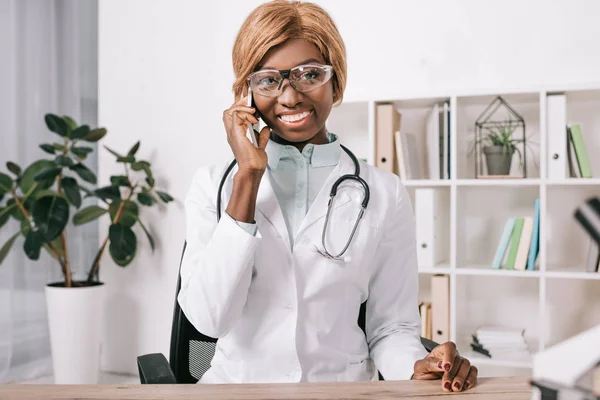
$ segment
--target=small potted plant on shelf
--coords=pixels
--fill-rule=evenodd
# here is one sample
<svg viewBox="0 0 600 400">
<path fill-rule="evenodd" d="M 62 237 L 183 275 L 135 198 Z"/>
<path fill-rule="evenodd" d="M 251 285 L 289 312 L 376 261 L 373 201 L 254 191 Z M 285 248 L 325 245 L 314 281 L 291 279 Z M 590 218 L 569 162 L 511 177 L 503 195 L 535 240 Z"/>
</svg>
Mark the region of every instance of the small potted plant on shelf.
<svg viewBox="0 0 600 400">
<path fill-rule="evenodd" d="M 517 127 L 510 120 L 506 123 L 498 123 L 493 126 L 486 126 L 484 134 L 480 139 L 481 144 L 485 155 L 488 175 L 509 175 L 512 163 L 514 152 L 518 154 L 521 166 L 522 164 L 521 150 L 516 146 L 524 140 L 511 137 Z"/>
<path fill-rule="evenodd" d="M 55 383 L 97 383 L 98 379 L 103 315 L 104 285 L 99 279 L 99 270 L 102 258 L 107 249 L 114 263 L 125 268 L 135 258 L 138 241 L 134 228 L 139 226 L 154 251 L 154 239 L 140 218 L 140 206 L 150 207 L 160 203 L 169 203 L 174 199 L 166 192 L 157 190 L 150 163 L 136 156 L 141 142 L 137 142 L 124 156 L 104 146 L 124 167 L 124 175 L 110 176 L 110 184 L 98 188 L 96 175 L 83 163 L 94 150 L 85 143 L 99 142 L 108 132 L 103 128 L 92 129 L 87 125 L 78 125 L 71 117 L 46 114 L 45 119 L 46 126 L 60 137 L 56 143 L 39 145 L 51 158 L 37 160 L 24 169 L 12 161 L 6 164 L 9 173 L 0 173 L 0 229 L 13 226 L 16 231 L 0 249 L 0 265 L 18 239 L 22 238 L 22 248 L 29 259 L 38 260 L 42 251 L 46 251 L 59 265 L 63 276 L 62 281 L 49 283 L 46 287 L 46 297 Z M 72 217 L 73 225 L 78 226 L 105 216 L 110 224 L 108 235 L 101 243 L 87 274 L 87 280 L 73 281 L 67 241 L 67 224 Z M 7 224 L 11 218 L 18 224 Z"/>
</svg>

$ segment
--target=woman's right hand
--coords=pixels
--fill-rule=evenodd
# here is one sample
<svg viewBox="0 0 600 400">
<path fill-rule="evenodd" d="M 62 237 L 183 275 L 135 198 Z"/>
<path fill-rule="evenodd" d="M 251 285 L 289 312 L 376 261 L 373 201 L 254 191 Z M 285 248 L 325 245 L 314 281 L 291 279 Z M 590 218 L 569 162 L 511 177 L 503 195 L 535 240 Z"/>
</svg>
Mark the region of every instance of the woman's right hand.
<svg viewBox="0 0 600 400">
<path fill-rule="evenodd" d="M 239 173 L 245 174 L 262 176 L 267 166 L 268 158 L 265 149 L 269 139 L 270 130 L 267 126 L 263 128 L 257 138 L 259 147 L 255 147 L 246 136 L 247 129 L 249 123 L 257 124 L 259 119 L 255 116 L 256 108 L 246 106 L 247 101 L 247 97 L 244 97 L 229 108 L 223 112 L 223 120 L 227 134 L 227 139 L 229 144 L 238 163 Z"/>
</svg>

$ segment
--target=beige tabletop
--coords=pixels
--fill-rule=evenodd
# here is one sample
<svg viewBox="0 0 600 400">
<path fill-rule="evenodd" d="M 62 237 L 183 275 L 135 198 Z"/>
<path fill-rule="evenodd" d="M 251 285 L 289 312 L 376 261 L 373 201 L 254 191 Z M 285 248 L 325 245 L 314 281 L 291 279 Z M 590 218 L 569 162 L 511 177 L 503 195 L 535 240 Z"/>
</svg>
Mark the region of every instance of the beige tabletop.
<svg viewBox="0 0 600 400">
<path fill-rule="evenodd" d="M 88 400 L 99 399 L 183 399 L 240 400 L 283 400 L 294 399 L 298 400 L 375 399 L 422 399 L 433 400 L 451 397 L 454 400 L 465 399 L 474 400 L 478 399 L 501 400 L 505 399 L 516 400 L 531 400 L 532 389 L 527 378 L 521 377 L 512 378 L 480 378 L 476 387 L 461 393 L 443 393 L 440 381 L 388 381 L 341 383 L 260 384 L 196 385 L 25 385 L 0 385 L 0 400 L 11 399 L 84 399 Z"/>
</svg>

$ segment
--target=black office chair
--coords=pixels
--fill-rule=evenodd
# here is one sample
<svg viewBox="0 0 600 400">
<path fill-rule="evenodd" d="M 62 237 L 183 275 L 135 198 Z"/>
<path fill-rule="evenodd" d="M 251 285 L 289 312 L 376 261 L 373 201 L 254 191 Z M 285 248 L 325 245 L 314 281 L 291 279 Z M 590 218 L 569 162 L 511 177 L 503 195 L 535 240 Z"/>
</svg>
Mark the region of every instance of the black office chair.
<svg viewBox="0 0 600 400">
<path fill-rule="evenodd" d="M 179 276 L 177 286 L 171 335 L 170 358 L 168 362 L 163 354 L 156 353 L 139 356 L 137 360 L 141 384 L 189 384 L 196 383 L 209 368 L 215 352 L 216 339 L 209 337 L 198 332 L 188 320 L 178 304 L 177 297 L 182 282 Z M 362 303 L 359 314 L 358 323 L 361 329 L 365 330 L 365 303 Z M 422 343 L 427 351 L 430 352 L 438 344 L 425 338 L 421 338 Z M 185 251 L 186 245 L 184 244 L 180 265 Z M 380 373 L 379 379 L 384 380 Z"/>
</svg>

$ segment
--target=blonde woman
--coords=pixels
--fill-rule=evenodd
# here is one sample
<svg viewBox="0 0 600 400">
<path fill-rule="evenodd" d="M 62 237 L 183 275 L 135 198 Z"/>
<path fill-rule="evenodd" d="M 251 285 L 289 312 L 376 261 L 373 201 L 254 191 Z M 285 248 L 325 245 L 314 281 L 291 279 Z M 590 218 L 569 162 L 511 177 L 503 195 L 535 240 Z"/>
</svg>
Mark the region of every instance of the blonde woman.
<svg viewBox="0 0 600 400">
<path fill-rule="evenodd" d="M 200 383 L 334 381 L 376 380 L 379 372 L 386 380 L 441 379 L 444 391 L 462 391 L 476 385 L 477 369 L 458 353 L 453 342 L 442 343 L 429 354 L 420 342 L 420 321 L 417 304 L 418 279 L 415 240 L 410 199 L 398 177 L 360 162 L 340 143 L 344 132 L 329 132 L 325 124 L 333 106 L 342 102 L 347 77 L 345 46 L 332 19 L 320 6 L 306 2 L 278 0 L 261 5 L 245 19 L 233 47 L 233 65 L 236 78 L 233 88 L 236 102 L 223 113 L 224 128 L 236 162 L 223 166 L 201 168 L 195 176 L 186 200 L 187 245 L 181 268 L 181 290 L 177 298 L 184 313 L 199 332 L 219 339 L 211 366 Z M 258 124 L 260 117 L 266 126 L 257 135 L 257 147 L 246 136 L 249 124 Z M 357 322 L 362 303 L 365 303 L 365 330 Z M 251 107 L 247 105 L 249 89 L 255 98 Z"/>
</svg>

